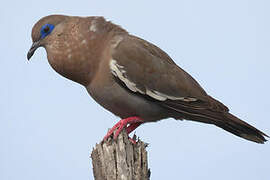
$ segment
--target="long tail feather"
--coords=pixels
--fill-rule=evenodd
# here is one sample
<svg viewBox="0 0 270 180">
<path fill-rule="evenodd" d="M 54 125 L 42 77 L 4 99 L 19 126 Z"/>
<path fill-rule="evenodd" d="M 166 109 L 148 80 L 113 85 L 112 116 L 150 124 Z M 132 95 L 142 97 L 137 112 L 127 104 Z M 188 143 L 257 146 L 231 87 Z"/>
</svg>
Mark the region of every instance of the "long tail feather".
<svg viewBox="0 0 270 180">
<path fill-rule="evenodd" d="M 264 133 L 252 126 L 245 122 L 241 120 L 235 116 L 229 113 L 224 113 L 225 121 L 225 123 L 220 123 L 214 124 L 221 128 L 234 134 L 238 136 L 246 139 L 252 141 L 263 144 L 263 143 L 267 141 L 265 138 L 265 137 L 269 137 Z"/>
<path fill-rule="evenodd" d="M 181 117 L 185 116 L 185 119 L 201 122 L 215 125 L 235 135 L 246 139 L 254 142 L 263 144 L 263 143 L 267 141 L 264 137 L 269 137 L 269 136 L 252 126 L 233 115 L 228 112 L 220 112 L 214 111 L 207 109 L 202 109 L 190 108 L 185 105 L 182 105 L 178 103 L 177 104 L 173 103 L 167 103 L 162 105 L 166 107 L 181 114 Z"/>
</svg>

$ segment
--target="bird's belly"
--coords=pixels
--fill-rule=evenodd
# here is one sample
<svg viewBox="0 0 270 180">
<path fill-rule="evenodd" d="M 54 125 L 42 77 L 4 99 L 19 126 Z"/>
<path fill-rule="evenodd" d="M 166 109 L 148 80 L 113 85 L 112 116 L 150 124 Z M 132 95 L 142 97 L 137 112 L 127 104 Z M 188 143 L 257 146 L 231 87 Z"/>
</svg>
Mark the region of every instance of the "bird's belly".
<svg viewBox="0 0 270 180">
<path fill-rule="evenodd" d="M 91 87 L 91 85 L 87 87 L 88 92 L 93 98 L 97 102 L 106 109 L 118 116 L 122 118 L 125 118 L 133 116 L 138 116 L 142 118 L 145 122 L 157 121 L 168 117 L 168 113 L 166 113 L 166 110 L 157 104 L 144 98 L 141 96 L 127 90 L 122 87 L 116 83 L 108 86 L 104 86 L 101 88 L 95 88 Z"/>
</svg>

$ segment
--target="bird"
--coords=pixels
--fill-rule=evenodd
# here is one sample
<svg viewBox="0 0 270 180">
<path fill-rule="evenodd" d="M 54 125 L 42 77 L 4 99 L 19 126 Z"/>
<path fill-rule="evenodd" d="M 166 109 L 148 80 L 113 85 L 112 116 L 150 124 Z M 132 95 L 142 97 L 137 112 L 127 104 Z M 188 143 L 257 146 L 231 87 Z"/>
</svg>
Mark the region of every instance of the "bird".
<svg viewBox="0 0 270 180">
<path fill-rule="evenodd" d="M 164 119 L 173 118 L 177 120 L 189 120 L 214 125 L 247 140 L 262 144 L 267 141 L 267 135 L 261 131 L 230 113 L 228 107 L 221 102 L 208 95 L 199 83 L 190 75 L 184 70 L 176 64 L 168 54 L 155 45 L 145 40 L 131 34 L 122 27 L 107 20 L 101 16 L 91 16 L 85 17 L 61 15 L 48 15 L 36 22 L 32 29 L 32 45 L 27 54 L 27 59 L 30 60 L 36 50 L 40 47 L 45 48 L 47 55 L 48 62 L 55 71 L 66 78 L 71 80 L 84 86 L 91 97 L 100 105 L 122 119 L 112 127 L 104 137 L 104 141 L 113 135 L 113 139 L 117 139 L 120 132 L 125 129 L 128 135 L 142 124 L 150 122 L 156 122 Z"/>
</svg>

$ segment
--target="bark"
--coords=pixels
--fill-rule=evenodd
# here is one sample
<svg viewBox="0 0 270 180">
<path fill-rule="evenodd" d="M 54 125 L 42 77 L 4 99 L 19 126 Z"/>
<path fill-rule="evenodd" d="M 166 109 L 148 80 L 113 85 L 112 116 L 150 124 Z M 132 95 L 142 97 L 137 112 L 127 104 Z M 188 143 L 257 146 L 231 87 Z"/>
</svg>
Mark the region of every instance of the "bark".
<svg viewBox="0 0 270 180">
<path fill-rule="evenodd" d="M 93 167 L 93 171 L 95 180 L 150 180 L 150 170 L 148 169 L 147 154 L 146 148 L 147 144 L 139 140 L 135 145 L 128 140 L 128 136 L 126 132 L 122 131 L 119 135 L 118 139 L 115 141 L 110 138 L 107 142 L 102 142 L 96 145 L 91 154 L 92 161 Z"/>
</svg>

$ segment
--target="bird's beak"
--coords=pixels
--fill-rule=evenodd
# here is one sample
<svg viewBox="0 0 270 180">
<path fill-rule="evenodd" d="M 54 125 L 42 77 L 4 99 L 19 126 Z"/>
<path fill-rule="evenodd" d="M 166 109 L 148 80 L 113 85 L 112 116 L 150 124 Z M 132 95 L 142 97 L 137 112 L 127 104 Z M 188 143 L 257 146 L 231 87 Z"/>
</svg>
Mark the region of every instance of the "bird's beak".
<svg viewBox="0 0 270 180">
<path fill-rule="evenodd" d="M 30 59 L 33 55 L 36 49 L 40 47 L 40 41 L 36 41 L 35 43 L 34 41 L 30 49 L 27 54 L 27 59 L 30 60 Z"/>
</svg>

